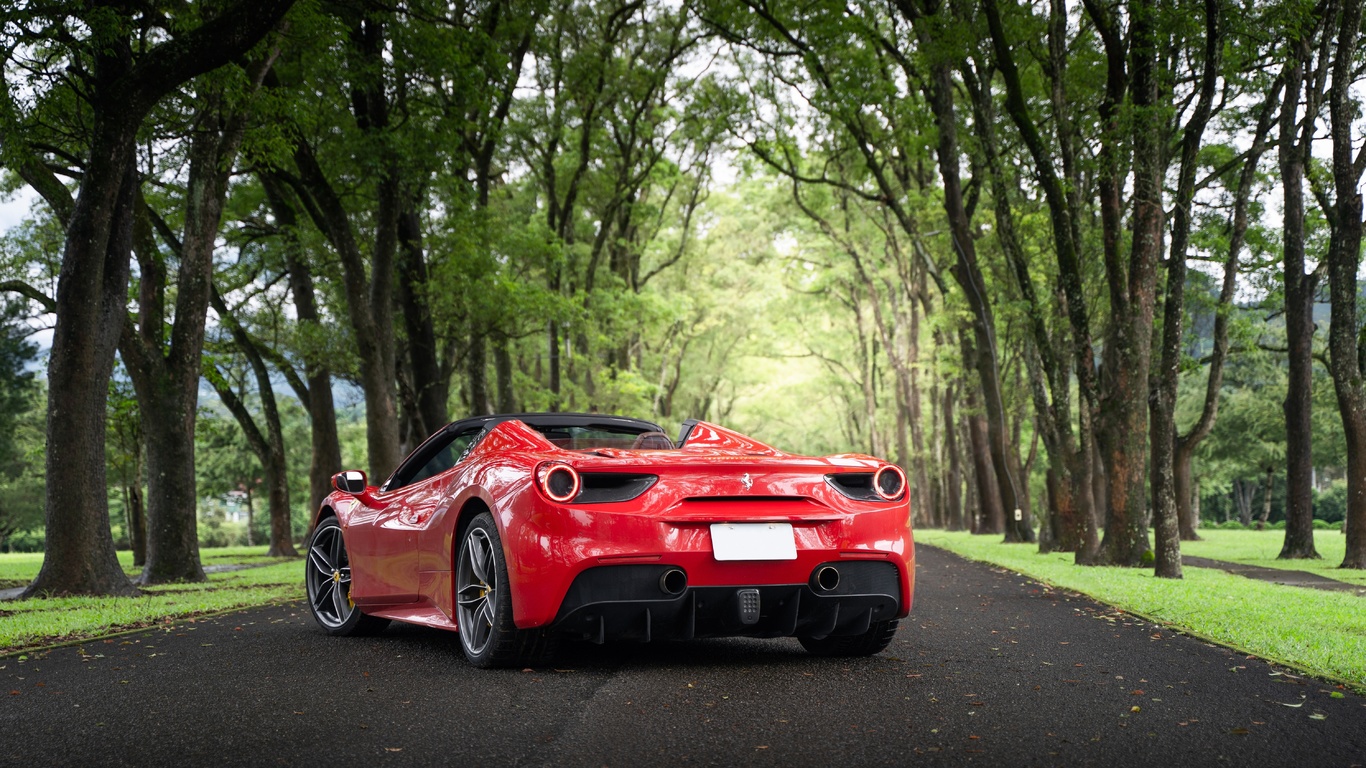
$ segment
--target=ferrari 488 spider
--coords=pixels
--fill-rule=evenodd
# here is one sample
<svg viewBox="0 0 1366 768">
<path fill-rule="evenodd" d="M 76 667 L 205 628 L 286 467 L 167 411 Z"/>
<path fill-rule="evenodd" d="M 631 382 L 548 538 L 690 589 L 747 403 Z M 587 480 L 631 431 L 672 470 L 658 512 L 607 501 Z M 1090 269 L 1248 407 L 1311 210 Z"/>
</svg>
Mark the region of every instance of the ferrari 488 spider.
<svg viewBox="0 0 1366 768">
<path fill-rule="evenodd" d="M 723 636 L 796 637 L 807 650 L 818 655 L 869 655 L 885 649 L 913 601 L 914 553 L 905 473 L 895 465 L 862 454 L 813 458 L 788 454 L 711 423 L 687 421 L 676 443 L 649 421 L 593 414 L 521 414 L 478 417 L 452 423 L 422 443 L 380 487 L 369 486 L 362 471 L 340 472 L 314 523 L 305 571 L 310 610 L 323 629 L 335 635 L 372 634 L 394 620 L 457 631 L 466 657 L 478 667 L 521 665 L 545 661 L 561 638 L 643 641 Z"/>
</svg>

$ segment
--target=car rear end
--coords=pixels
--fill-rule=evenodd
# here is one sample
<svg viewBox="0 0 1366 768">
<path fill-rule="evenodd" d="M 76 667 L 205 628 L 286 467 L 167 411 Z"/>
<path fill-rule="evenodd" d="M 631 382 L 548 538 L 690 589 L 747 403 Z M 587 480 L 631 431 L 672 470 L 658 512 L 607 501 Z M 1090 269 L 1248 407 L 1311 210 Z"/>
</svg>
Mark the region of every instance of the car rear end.
<svg viewBox="0 0 1366 768">
<path fill-rule="evenodd" d="M 733 452 L 684 449 L 675 451 L 607 451 L 546 460 L 535 468 L 535 482 L 518 505 L 526 512 L 508 520 L 509 550 L 518 554 L 510 573 L 518 596 L 517 623 L 520 627 L 548 626 L 565 635 L 601 642 L 613 639 L 649 640 L 721 636 L 861 638 L 885 629 L 911 610 L 914 550 L 904 472 L 894 466 L 866 457 L 805 458 L 782 455 L 745 456 Z"/>
</svg>

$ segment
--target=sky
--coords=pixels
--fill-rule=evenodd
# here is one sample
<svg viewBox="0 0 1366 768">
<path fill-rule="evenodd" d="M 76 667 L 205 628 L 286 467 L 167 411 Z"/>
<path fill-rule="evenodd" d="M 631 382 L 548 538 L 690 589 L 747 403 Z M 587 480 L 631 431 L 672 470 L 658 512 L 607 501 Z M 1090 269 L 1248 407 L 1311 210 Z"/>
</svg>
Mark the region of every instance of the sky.
<svg viewBox="0 0 1366 768">
<path fill-rule="evenodd" d="M 0 198 L 0 234 L 4 234 L 28 215 L 30 206 L 35 196 L 29 187 L 25 186 L 12 195 Z"/>
<path fill-rule="evenodd" d="M 37 195 L 29 187 L 25 186 L 13 194 L 0 197 L 0 236 L 7 234 L 9 230 L 29 216 L 31 206 L 37 200 Z M 38 329 L 30 339 L 38 344 L 44 357 L 51 344 L 52 332 L 50 328 L 51 316 L 34 319 L 30 324 Z M 44 360 L 31 364 L 31 368 L 45 370 L 46 364 Z"/>
</svg>

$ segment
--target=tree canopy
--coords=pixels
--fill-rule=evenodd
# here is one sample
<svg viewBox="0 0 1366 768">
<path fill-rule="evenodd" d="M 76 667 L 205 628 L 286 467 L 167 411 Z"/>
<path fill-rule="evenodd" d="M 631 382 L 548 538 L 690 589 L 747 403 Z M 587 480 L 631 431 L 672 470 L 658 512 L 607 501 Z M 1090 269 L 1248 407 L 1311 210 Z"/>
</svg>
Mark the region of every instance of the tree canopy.
<svg viewBox="0 0 1366 768">
<path fill-rule="evenodd" d="M 8 530 L 44 530 L 47 562 L 31 592 L 124 592 L 134 589 L 112 563 L 115 540 L 144 553 L 143 583 L 202 578 L 198 508 L 232 494 L 263 502 L 259 536 L 286 555 L 343 464 L 382 480 L 408 450 L 452 418 L 479 413 L 552 410 L 620 412 L 676 425 L 687 417 L 721 421 L 797 452 L 879 454 L 908 470 L 917 524 L 964 527 L 1075 554 L 1079 564 L 1155 565 L 1159 576 L 1180 577 L 1180 540 L 1198 536 L 1199 515 L 1276 496 L 1289 557 L 1311 557 L 1316 495 L 1345 496 L 1346 567 L 1366 567 L 1366 341 L 1359 315 L 1362 204 L 1360 0 L 1173 3 L 1144 0 L 796 3 L 639 0 L 221 2 L 183 6 L 30 2 L 0 10 L 5 95 L 0 104 L 0 184 L 34 202 L 23 223 L 0 235 L 0 287 L 10 298 L 2 329 L 47 327 L 45 384 L 29 385 L 33 343 L 0 333 L 0 488 L 27 503 Z"/>
</svg>

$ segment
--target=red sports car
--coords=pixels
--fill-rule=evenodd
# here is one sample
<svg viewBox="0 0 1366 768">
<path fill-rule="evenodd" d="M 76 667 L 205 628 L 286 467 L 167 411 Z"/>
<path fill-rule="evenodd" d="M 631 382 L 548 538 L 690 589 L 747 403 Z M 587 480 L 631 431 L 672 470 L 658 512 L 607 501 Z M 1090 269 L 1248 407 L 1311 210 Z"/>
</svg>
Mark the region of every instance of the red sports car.
<svg viewBox="0 0 1366 768">
<path fill-rule="evenodd" d="M 374 633 L 393 620 L 457 631 L 468 659 L 480 668 L 546 661 L 560 638 L 649 640 L 723 636 L 796 637 L 807 650 L 818 655 L 870 655 L 885 649 L 912 603 L 914 555 L 905 473 L 895 465 L 862 454 L 812 458 L 788 454 L 705 421 L 686 421 L 677 443 L 648 421 L 592 414 L 521 414 L 478 417 L 454 422 L 423 442 L 380 487 L 368 486 L 363 472 L 343 471 L 317 514 L 305 571 L 309 604 L 316 621 L 331 635 Z"/>
</svg>

